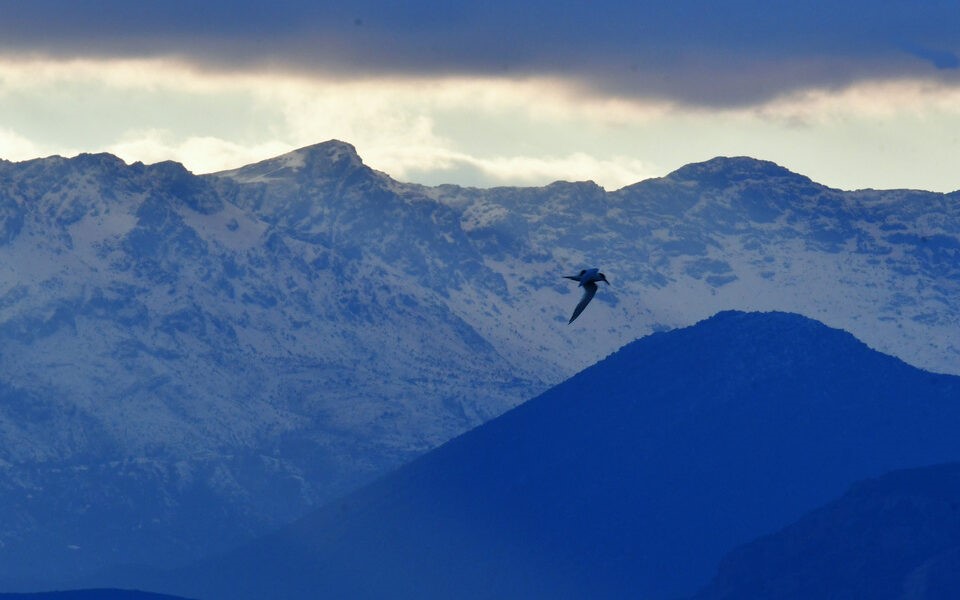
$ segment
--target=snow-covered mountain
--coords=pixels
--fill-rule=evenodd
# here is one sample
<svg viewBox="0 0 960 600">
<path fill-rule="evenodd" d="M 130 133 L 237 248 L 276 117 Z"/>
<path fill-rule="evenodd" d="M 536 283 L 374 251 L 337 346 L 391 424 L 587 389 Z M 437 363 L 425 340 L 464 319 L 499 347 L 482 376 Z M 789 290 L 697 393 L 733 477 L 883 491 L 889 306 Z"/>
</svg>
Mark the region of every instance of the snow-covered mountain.
<svg viewBox="0 0 960 600">
<path fill-rule="evenodd" d="M 312 168 L 301 196 L 294 180 L 266 188 L 225 178 L 193 176 L 177 164 L 127 165 L 108 155 L 2 164 L 0 171 L 4 242 L 0 250 L 0 467 L 7 473 L 0 481 L 0 575 L 14 576 L 40 569 L 84 568 L 118 560 L 151 562 L 179 559 L 231 544 L 301 514 L 307 508 L 514 405 L 545 385 L 533 366 L 518 370 L 444 303 L 442 272 L 433 283 L 426 265 L 407 261 L 451 260 L 462 273 L 482 257 L 463 240 L 464 257 L 438 252 L 429 215 L 399 196 L 378 192 L 389 180 L 363 167 L 347 145 L 330 144 L 298 153 Z M 329 211 L 329 234 L 304 229 Z"/>
<path fill-rule="evenodd" d="M 176 163 L 128 165 L 108 154 L 0 163 L 0 472 L 0 578 L 61 573 L 118 562 L 171 563 L 223 548 L 277 525 L 542 391 L 644 334 L 691 323 L 725 308 L 790 310 L 851 331 L 872 346 L 934 371 L 960 373 L 960 309 L 954 301 L 960 291 L 960 196 L 908 191 L 840 192 L 771 164 L 746 158 L 720 158 L 610 193 L 591 183 L 557 183 L 541 188 L 475 189 L 404 184 L 366 167 L 348 143 L 328 142 L 230 172 L 196 177 Z M 575 284 L 559 276 L 599 265 L 611 279 L 573 326 L 565 324 L 580 295 Z"/>
</svg>

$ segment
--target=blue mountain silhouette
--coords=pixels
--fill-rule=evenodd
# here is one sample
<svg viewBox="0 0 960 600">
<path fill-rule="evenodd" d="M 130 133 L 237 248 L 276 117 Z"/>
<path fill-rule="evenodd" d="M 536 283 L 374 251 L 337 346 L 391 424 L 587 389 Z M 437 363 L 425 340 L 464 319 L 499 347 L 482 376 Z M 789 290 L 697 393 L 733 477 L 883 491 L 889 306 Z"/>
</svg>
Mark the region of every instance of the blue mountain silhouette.
<svg viewBox="0 0 960 600">
<path fill-rule="evenodd" d="M 849 334 L 794 314 L 724 312 L 691 327 L 642 338 L 538 397 L 460 437 L 369 486 L 235 552 L 143 583 L 144 587 L 207 598 L 312 598 L 321 591 L 331 597 L 370 598 L 667 598 L 689 595 L 708 583 L 723 553 L 760 535 L 775 530 L 843 492 L 854 481 L 894 469 L 960 459 L 960 378 L 925 372 L 868 348 Z"/>
</svg>

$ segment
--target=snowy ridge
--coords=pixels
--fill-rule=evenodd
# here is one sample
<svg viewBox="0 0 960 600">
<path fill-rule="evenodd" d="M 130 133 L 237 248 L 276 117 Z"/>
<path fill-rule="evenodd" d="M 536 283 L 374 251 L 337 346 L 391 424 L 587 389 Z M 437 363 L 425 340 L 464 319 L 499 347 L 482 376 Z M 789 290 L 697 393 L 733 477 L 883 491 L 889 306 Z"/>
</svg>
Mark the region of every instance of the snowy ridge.
<svg viewBox="0 0 960 600">
<path fill-rule="evenodd" d="M 117 555 L 151 564 L 184 559 L 183 534 L 207 522 L 188 550 L 199 555 L 274 526 L 514 406 L 645 334 L 695 322 L 723 309 L 792 311 L 852 332 L 873 347 L 929 370 L 960 374 L 960 256 L 960 209 L 957 196 L 911 191 L 840 192 L 764 161 L 719 158 L 609 193 L 594 184 L 558 182 L 542 188 L 430 188 L 396 181 L 364 165 L 350 144 L 330 141 L 226 173 L 197 177 L 174 163 L 128 165 L 107 154 L 0 164 L 0 465 L 9 473 L 0 505 L 0 577 L 23 572 L 49 547 L 84 546 L 49 568 L 82 570 L 109 563 Z M 565 324 L 580 294 L 564 276 L 593 265 L 611 278 L 574 325 Z M 102 547 L 76 543 L 77 530 L 96 521 L 75 507 L 99 503 L 112 508 L 118 527 Z M 98 489 L 151 494 L 165 500 L 149 509 L 102 497 Z M 40 488 L 51 491 L 41 507 L 27 498 Z M 43 540 L 28 533 L 50 522 Z"/>
</svg>

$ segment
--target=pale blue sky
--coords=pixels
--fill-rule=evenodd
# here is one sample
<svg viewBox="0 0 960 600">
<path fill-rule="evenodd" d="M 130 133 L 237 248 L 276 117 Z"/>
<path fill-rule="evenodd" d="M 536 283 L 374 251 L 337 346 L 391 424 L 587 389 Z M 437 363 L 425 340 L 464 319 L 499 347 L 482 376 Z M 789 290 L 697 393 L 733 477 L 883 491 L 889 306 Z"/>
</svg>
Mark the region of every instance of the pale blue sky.
<svg viewBox="0 0 960 600">
<path fill-rule="evenodd" d="M 354 144 L 367 163 L 402 180 L 473 185 L 540 184 L 559 179 L 592 179 L 611 189 L 719 155 L 749 155 L 774 161 L 836 188 L 909 187 L 946 191 L 960 189 L 960 1 L 816 2 L 703 1 L 609 2 L 349 2 L 166 2 L 33 0 L 0 3 L 0 157 L 12 160 L 89 151 L 110 151 L 129 161 L 179 160 L 198 173 L 226 169 L 334 137 Z"/>
</svg>

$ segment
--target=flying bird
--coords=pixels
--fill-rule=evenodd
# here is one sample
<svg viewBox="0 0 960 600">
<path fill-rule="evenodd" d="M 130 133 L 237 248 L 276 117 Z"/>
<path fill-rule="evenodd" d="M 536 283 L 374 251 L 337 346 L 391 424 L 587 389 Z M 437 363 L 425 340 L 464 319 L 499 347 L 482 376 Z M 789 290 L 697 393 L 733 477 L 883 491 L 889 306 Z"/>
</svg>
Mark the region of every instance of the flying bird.
<svg viewBox="0 0 960 600">
<path fill-rule="evenodd" d="M 597 282 L 602 281 L 610 285 L 604 274 L 596 268 L 582 270 L 575 276 L 564 276 L 564 278 L 570 279 L 579 282 L 579 286 L 584 288 L 583 296 L 574 311 L 567 324 L 572 323 L 582 312 L 594 296 L 598 289 Z"/>
</svg>

